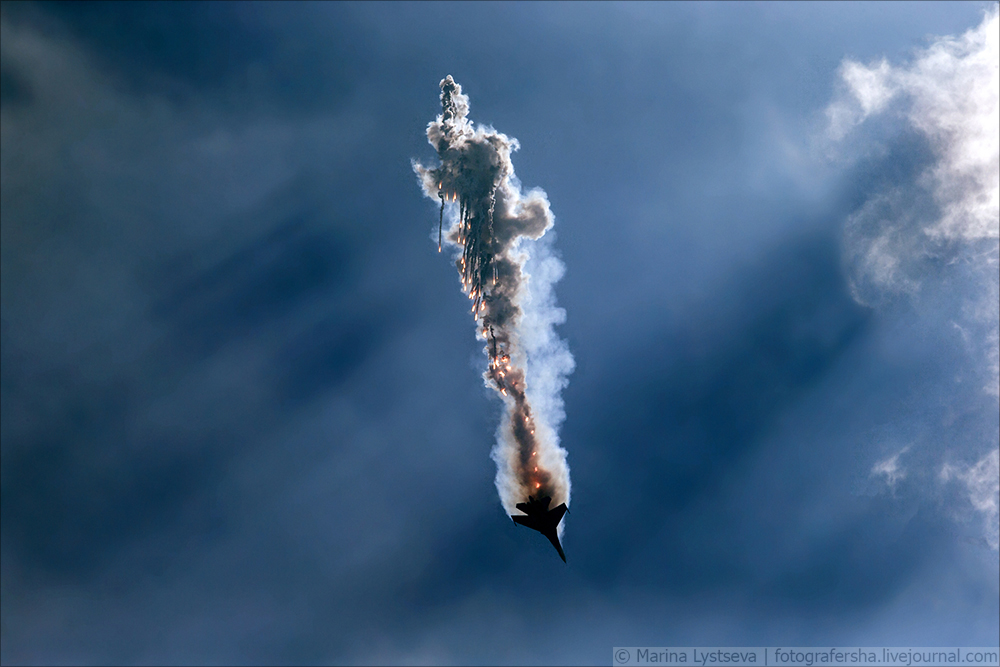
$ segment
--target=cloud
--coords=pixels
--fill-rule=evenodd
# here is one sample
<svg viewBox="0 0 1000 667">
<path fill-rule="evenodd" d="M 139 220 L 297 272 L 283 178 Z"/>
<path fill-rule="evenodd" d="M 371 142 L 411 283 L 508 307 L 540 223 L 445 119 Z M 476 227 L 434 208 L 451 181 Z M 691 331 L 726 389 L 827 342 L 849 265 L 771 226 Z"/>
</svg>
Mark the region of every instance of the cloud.
<svg viewBox="0 0 1000 667">
<path fill-rule="evenodd" d="M 871 116 L 889 112 L 890 108 L 904 119 L 910 128 L 925 137 L 934 152 L 934 163 L 925 170 L 917 185 L 932 192 L 940 211 L 933 221 L 918 230 L 936 241 L 994 239 L 1000 236 L 1000 148 L 998 105 L 1000 90 L 998 82 L 998 34 L 1000 22 L 995 8 L 985 15 L 981 24 L 958 37 L 943 37 L 921 52 L 910 65 L 894 67 L 884 59 L 869 65 L 846 59 L 841 65 L 840 76 L 846 87 L 845 93 L 827 108 L 830 136 L 840 141 L 856 126 Z M 882 247 L 880 254 L 892 253 L 892 247 Z"/>
<path fill-rule="evenodd" d="M 911 63 L 895 66 L 883 59 L 868 65 L 845 59 L 839 71 L 845 91 L 827 107 L 829 137 L 842 142 L 854 128 L 872 116 L 887 115 L 901 120 L 905 132 L 921 137 L 931 153 L 923 157 L 919 148 L 901 158 L 921 166 L 892 185 L 878 189 L 850 216 L 845 227 L 844 253 L 854 297 L 863 304 L 876 305 L 897 294 L 917 294 L 926 280 L 941 280 L 941 265 L 966 263 L 974 286 L 964 295 L 966 318 L 974 328 L 982 329 L 978 353 L 990 375 L 986 391 L 996 394 L 998 381 L 997 342 L 997 240 L 1000 236 L 1000 85 L 998 81 L 998 36 L 1000 21 L 996 7 L 986 13 L 980 25 L 957 37 L 941 37 L 919 52 Z M 901 159 L 891 151 L 887 161 Z"/>
<path fill-rule="evenodd" d="M 894 100 L 900 100 L 898 111 L 912 127 L 928 139 L 936 155 L 936 163 L 925 172 L 922 185 L 932 191 L 942 211 L 935 222 L 921 231 L 937 240 L 997 238 L 1000 234 L 1000 149 L 998 105 L 1000 90 L 998 83 L 998 34 L 1000 27 L 995 7 L 977 27 L 958 37 L 942 37 L 924 51 L 908 66 L 894 67 L 884 59 L 866 66 L 853 60 L 844 61 L 839 72 L 848 93 L 827 108 L 831 137 L 841 139 L 855 126 L 871 116 L 885 112 Z"/>
<path fill-rule="evenodd" d="M 1000 496 L 1000 449 L 994 449 L 973 465 L 965 466 L 955 466 L 947 463 L 941 468 L 940 477 L 943 482 L 955 480 L 963 484 L 969 500 L 974 510 L 982 515 L 984 537 L 991 548 L 997 551 L 1000 546 L 1000 518 L 998 518 L 998 496 Z"/>
<path fill-rule="evenodd" d="M 827 108 L 827 114 L 830 121 L 830 131 L 835 139 L 841 139 L 856 125 L 870 115 L 881 111 L 896 93 L 898 89 L 890 79 L 893 70 L 885 59 L 876 64 L 866 66 L 854 61 L 846 61 L 842 64 L 840 72 L 841 77 L 847 85 L 852 99 L 838 101 Z"/>
<path fill-rule="evenodd" d="M 884 476 L 886 484 L 889 486 L 890 490 L 894 491 L 896 486 L 899 482 L 907 477 L 907 472 L 901 467 L 899 462 L 900 456 L 908 451 L 909 445 L 892 456 L 878 462 L 871 468 L 871 476 L 879 475 Z"/>
<path fill-rule="evenodd" d="M 920 288 L 919 270 L 913 267 L 925 256 L 919 246 L 924 240 L 913 231 L 923 207 L 914 204 L 910 193 L 894 190 L 874 196 L 848 218 L 844 228 L 844 259 L 848 269 L 850 288 L 855 300 L 864 305 L 876 305 L 898 294 L 916 294 Z"/>
<path fill-rule="evenodd" d="M 842 256 L 854 299 L 887 315 L 901 298 L 911 305 L 913 331 L 947 330 L 946 345 L 966 350 L 973 369 L 953 371 L 957 382 L 968 372 L 974 375 L 987 396 L 1000 397 L 998 353 L 998 239 L 1000 235 L 1000 88 L 998 74 L 1000 21 L 996 5 L 985 13 L 980 24 L 960 35 L 937 38 L 906 63 L 894 64 L 883 58 L 867 65 L 848 59 L 839 68 L 842 92 L 827 108 L 828 136 L 839 145 L 853 140 L 861 154 L 878 155 L 863 166 L 866 196 L 844 225 Z M 968 486 L 974 507 L 984 514 L 986 539 L 996 549 L 997 522 L 995 492 L 996 449 L 973 467 L 961 470 L 945 466 L 940 479 L 960 479 Z M 983 448 L 996 446 L 988 414 L 963 432 L 980 434 L 978 445 L 960 444 L 959 438 L 936 438 L 946 449 L 965 448 L 961 455 L 980 457 Z M 891 489 L 908 474 L 899 467 L 899 455 L 875 463 L 870 474 L 884 476 Z M 874 133 L 860 133 L 860 126 L 877 117 L 884 121 Z M 968 396 L 957 411 L 981 411 L 976 399 Z"/>
</svg>

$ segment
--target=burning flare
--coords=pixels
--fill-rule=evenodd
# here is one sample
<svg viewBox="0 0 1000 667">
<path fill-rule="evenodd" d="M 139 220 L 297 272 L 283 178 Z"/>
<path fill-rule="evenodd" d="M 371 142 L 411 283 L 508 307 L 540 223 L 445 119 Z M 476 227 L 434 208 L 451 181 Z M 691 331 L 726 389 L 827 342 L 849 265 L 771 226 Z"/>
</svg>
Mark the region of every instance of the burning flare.
<svg viewBox="0 0 1000 667">
<path fill-rule="evenodd" d="M 534 243 L 552 227 L 554 220 L 544 193 L 536 189 L 523 195 L 514 176 L 510 155 L 518 146 L 517 141 L 482 125 L 476 129 L 468 119 L 469 99 L 450 75 L 440 82 L 442 113 L 427 126 L 427 139 L 436 150 L 441 164 L 432 168 L 413 162 L 426 196 L 440 200 L 438 246 L 440 252 L 443 239 L 457 249 L 456 262 L 463 290 L 473 303 L 471 311 L 476 321 L 477 337 L 485 341 L 488 364 L 483 380 L 500 395 L 507 409 L 492 456 L 498 465 L 496 484 L 507 514 L 514 513 L 516 504 L 527 501 L 530 496 L 550 495 L 553 506 L 570 502 L 570 482 L 565 450 L 560 447 L 556 430 L 564 415 L 559 393 L 574 363 L 564 344 L 552 331 L 552 325 L 561 321 L 564 312 L 555 307 L 550 295 L 551 284 L 562 274 L 557 270 L 533 277 L 529 288 L 525 266 L 533 257 L 562 269 L 555 259 L 545 256 L 545 248 Z M 451 223 L 446 233 L 443 229 L 445 204 L 458 202 L 457 208 L 449 207 Z M 543 326 L 524 327 L 527 316 Z"/>
</svg>

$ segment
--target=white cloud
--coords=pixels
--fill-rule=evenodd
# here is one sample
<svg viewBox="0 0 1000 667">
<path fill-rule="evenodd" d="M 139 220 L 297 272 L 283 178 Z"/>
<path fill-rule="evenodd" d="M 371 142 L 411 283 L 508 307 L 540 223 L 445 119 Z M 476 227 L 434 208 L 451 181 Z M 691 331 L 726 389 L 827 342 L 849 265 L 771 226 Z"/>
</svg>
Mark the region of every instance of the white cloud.
<svg viewBox="0 0 1000 667">
<path fill-rule="evenodd" d="M 1000 240 L 1000 52 L 1000 14 L 995 6 L 986 12 L 980 24 L 961 35 L 937 38 L 908 62 L 893 64 L 884 58 L 867 65 L 848 59 L 839 67 L 842 91 L 827 108 L 829 138 L 842 143 L 865 121 L 880 115 L 892 124 L 902 123 L 902 132 L 924 138 L 930 159 L 914 177 L 898 177 L 888 186 L 877 190 L 847 219 L 844 230 L 844 259 L 853 296 L 860 303 L 878 308 L 895 296 L 905 295 L 920 303 L 925 299 L 934 313 L 951 313 L 949 302 L 962 312 L 950 319 L 956 333 L 955 344 L 965 346 L 988 395 L 1000 397 L 998 275 Z M 983 516 L 986 541 L 997 550 L 997 449 L 967 469 L 946 465 L 940 470 L 941 481 L 957 480 L 963 484 L 975 511 Z M 921 470 L 903 471 L 898 454 L 874 464 L 870 476 L 883 476 L 891 489 L 910 472 L 916 477 Z M 870 141 L 857 132 L 855 142 Z M 870 142 L 861 152 L 872 154 Z"/>
<path fill-rule="evenodd" d="M 846 85 L 848 96 L 837 100 L 828 107 L 826 112 L 829 120 L 829 132 L 833 139 L 840 140 L 857 125 L 873 114 L 883 111 L 899 90 L 895 80 L 894 70 L 884 58 L 877 63 L 867 66 L 852 60 L 845 60 L 841 65 L 839 72 L 841 78 Z"/>
<path fill-rule="evenodd" d="M 886 111 L 893 100 L 900 99 L 903 114 L 911 126 L 928 139 L 937 159 L 924 176 L 942 210 L 942 216 L 923 231 L 931 237 L 946 239 L 1000 238 L 1000 102 L 998 35 L 1000 31 L 998 12 L 994 8 L 979 26 L 958 37 L 941 37 L 907 66 L 895 67 L 883 59 L 868 66 L 848 59 L 841 66 L 840 75 L 847 88 L 847 98 L 838 99 L 827 108 L 830 136 L 838 140 L 870 116 Z"/>
<path fill-rule="evenodd" d="M 922 281 L 936 276 L 925 260 L 962 254 L 978 271 L 976 293 L 961 294 L 970 326 L 981 331 L 976 351 L 988 376 L 986 392 L 997 395 L 1000 370 L 997 363 L 998 317 L 997 294 L 998 243 L 1000 232 L 1000 56 L 1000 15 L 995 7 L 986 13 L 980 25 L 957 37 L 944 36 L 916 54 L 912 62 L 896 66 L 883 59 L 868 65 L 845 59 L 839 71 L 846 91 L 828 107 L 829 135 L 838 142 L 867 118 L 892 111 L 901 117 L 907 128 L 924 137 L 935 158 L 913 182 L 886 192 L 876 193 L 850 217 L 845 227 L 845 257 L 855 299 L 869 306 L 895 294 L 917 294 Z"/>
<path fill-rule="evenodd" d="M 844 229 L 844 255 L 852 294 L 856 301 L 865 305 L 874 305 L 895 294 L 914 294 L 920 289 L 910 259 L 922 256 L 917 246 L 921 239 L 912 232 L 916 221 L 914 208 L 906 193 L 894 190 L 872 198 L 847 219 Z"/>
<path fill-rule="evenodd" d="M 890 490 L 894 491 L 897 484 L 907 476 L 907 472 L 901 467 L 899 462 L 900 456 L 908 451 L 909 445 L 892 456 L 877 462 L 872 468 L 870 472 L 871 476 L 881 475 L 885 477 L 885 482 L 889 486 Z"/>
<path fill-rule="evenodd" d="M 939 159 L 932 172 L 935 194 L 944 211 L 943 216 L 929 233 L 947 238 L 997 238 L 1000 233 L 1000 101 L 998 35 L 1000 28 L 996 9 L 978 27 L 957 38 L 943 38 L 930 47 L 911 69 L 899 72 L 899 81 L 913 99 L 909 115 L 912 124 L 930 139 Z"/>
<path fill-rule="evenodd" d="M 955 479 L 965 485 L 969 500 L 974 509 L 982 515 L 985 539 L 994 550 L 1000 549 L 1000 510 L 998 506 L 1000 495 L 1000 449 L 994 449 L 975 464 L 964 468 L 945 464 L 941 470 L 940 476 L 944 483 Z"/>
<path fill-rule="evenodd" d="M 897 92 L 898 88 L 892 79 L 893 69 L 885 59 L 869 68 L 854 61 L 845 61 L 841 68 L 841 76 L 848 85 L 850 90 L 861 107 L 862 116 L 861 120 L 871 114 L 880 112 Z"/>
</svg>

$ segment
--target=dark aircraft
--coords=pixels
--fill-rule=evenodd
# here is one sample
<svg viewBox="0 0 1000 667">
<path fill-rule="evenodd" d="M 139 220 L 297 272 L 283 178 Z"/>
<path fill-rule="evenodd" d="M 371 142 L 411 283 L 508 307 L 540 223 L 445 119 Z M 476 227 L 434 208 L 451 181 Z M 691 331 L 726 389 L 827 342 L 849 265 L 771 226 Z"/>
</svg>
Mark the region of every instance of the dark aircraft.
<svg viewBox="0 0 1000 667">
<path fill-rule="evenodd" d="M 548 538 L 564 562 L 566 562 L 566 558 L 558 539 L 557 528 L 563 516 L 568 510 L 567 506 L 563 503 L 552 509 L 547 509 L 552 499 L 548 496 L 539 497 L 529 496 L 528 503 L 516 503 L 516 508 L 526 514 L 522 515 L 512 515 L 511 517 L 514 522 L 538 531 Z"/>
<path fill-rule="evenodd" d="M 492 326 L 490 326 L 489 331 L 491 342 L 491 352 L 490 357 L 492 361 L 496 361 L 498 357 L 497 347 L 495 335 L 494 335 Z"/>
</svg>

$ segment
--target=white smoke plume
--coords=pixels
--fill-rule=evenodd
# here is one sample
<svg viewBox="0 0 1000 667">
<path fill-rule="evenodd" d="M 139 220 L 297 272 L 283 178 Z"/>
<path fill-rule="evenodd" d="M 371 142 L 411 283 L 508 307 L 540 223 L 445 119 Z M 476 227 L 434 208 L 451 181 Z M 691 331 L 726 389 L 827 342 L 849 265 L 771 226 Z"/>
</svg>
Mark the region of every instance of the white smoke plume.
<svg viewBox="0 0 1000 667">
<path fill-rule="evenodd" d="M 913 182 L 876 193 L 847 220 L 843 249 L 852 290 L 857 302 L 876 307 L 895 295 L 918 295 L 924 291 L 948 292 L 949 298 L 961 301 L 961 312 L 952 323 L 980 369 L 985 393 L 1000 397 L 1000 355 L 998 351 L 1000 240 L 1000 24 L 996 5 L 986 11 L 981 24 L 957 37 L 940 37 L 905 66 L 895 66 L 884 59 L 868 65 L 845 59 L 840 70 L 844 93 L 827 108 L 830 138 L 840 142 L 869 117 L 894 116 L 903 120 L 907 129 L 924 138 L 934 158 Z M 996 442 L 987 442 L 988 452 L 976 465 L 963 470 L 946 466 L 940 477 L 966 482 L 973 507 L 984 516 L 988 544 L 997 550 L 997 455 Z M 876 470 L 893 481 L 895 457 Z"/>
<path fill-rule="evenodd" d="M 468 117 L 470 101 L 450 75 L 440 82 L 442 113 L 427 128 L 427 138 L 437 152 L 441 165 L 431 168 L 414 161 L 413 165 L 426 196 L 440 200 L 438 251 L 444 243 L 457 250 L 456 263 L 464 292 L 470 297 L 478 338 L 484 341 L 488 367 L 483 376 L 487 386 L 495 390 L 506 405 L 492 455 L 498 466 L 496 485 L 507 514 L 515 514 L 515 505 L 533 496 L 550 496 L 553 506 L 570 502 L 570 481 L 565 449 L 559 446 L 558 427 L 565 417 L 560 393 L 575 365 L 564 341 L 559 339 L 553 328 L 565 319 L 565 311 L 556 307 L 552 287 L 564 273 L 562 263 L 552 255 L 543 237 L 555 222 L 545 193 L 537 188 L 523 193 L 513 170 L 510 154 L 519 147 L 516 140 L 484 126 L 474 127 Z M 446 207 L 449 226 L 444 229 Z"/>
</svg>

